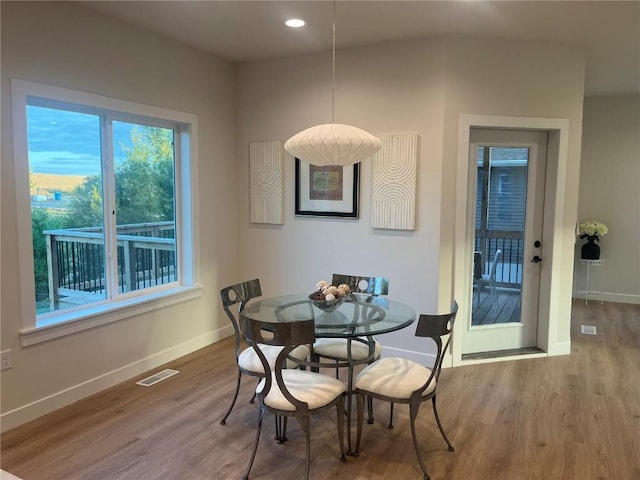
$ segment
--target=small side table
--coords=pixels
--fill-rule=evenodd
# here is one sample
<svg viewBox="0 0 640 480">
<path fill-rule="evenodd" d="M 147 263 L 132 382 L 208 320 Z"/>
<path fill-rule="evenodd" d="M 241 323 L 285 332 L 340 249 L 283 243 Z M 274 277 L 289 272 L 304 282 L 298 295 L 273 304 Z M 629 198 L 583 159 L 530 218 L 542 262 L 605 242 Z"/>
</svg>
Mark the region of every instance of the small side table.
<svg viewBox="0 0 640 480">
<path fill-rule="evenodd" d="M 585 294 L 585 304 L 586 306 L 593 296 L 600 297 L 600 303 L 603 304 L 604 290 L 605 268 L 605 259 L 600 259 L 596 260 L 580 259 L 580 263 L 586 267 L 586 281 L 584 290 L 576 290 L 576 294 Z M 598 269 L 600 274 L 599 291 L 594 291 L 592 285 L 593 280 L 592 276 Z"/>
</svg>

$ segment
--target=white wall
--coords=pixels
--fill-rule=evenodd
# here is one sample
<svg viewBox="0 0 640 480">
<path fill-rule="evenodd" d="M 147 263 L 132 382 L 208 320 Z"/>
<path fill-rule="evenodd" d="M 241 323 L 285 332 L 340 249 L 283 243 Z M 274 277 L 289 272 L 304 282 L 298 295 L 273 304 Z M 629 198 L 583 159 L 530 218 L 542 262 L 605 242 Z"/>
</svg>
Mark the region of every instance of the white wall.
<svg viewBox="0 0 640 480">
<path fill-rule="evenodd" d="M 390 296 L 413 306 L 419 313 L 447 309 L 454 289 L 454 218 L 458 116 L 463 113 L 566 118 L 571 120 L 568 174 L 578 176 L 584 69 L 584 53 L 574 49 L 516 42 L 447 38 L 415 40 L 336 52 L 336 122 L 353 124 L 377 134 L 415 132 L 420 136 L 417 227 L 413 232 L 377 231 L 370 228 L 371 163 L 363 162 L 362 170 L 359 220 L 304 218 L 294 216 L 294 161 L 287 153 L 285 173 L 285 224 L 281 226 L 252 225 L 248 219 L 248 142 L 266 140 L 285 140 L 291 135 L 314 124 L 331 121 L 331 60 L 328 54 L 253 63 L 238 67 L 239 169 L 238 194 L 242 275 L 262 278 L 266 295 L 310 291 L 317 281 L 338 272 L 390 276 Z M 562 254 L 563 303 L 554 309 L 569 319 L 573 257 L 573 230 L 577 209 L 577 185 L 567 185 L 562 202 L 565 211 L 558 243 Z M 413 338 L 413 330 L 409 329 L 384 337 L 385 347 L 419 351 L 424 347 Z M 569 341 L 569 326 L 567 319 L 558 326 L 562 339 Z M 567 228 L 572 235 L 565 239 Z"/>
<path fill-rule="evenodd" d="M 238 83 L 239 93 L 238 113 L 239 125 L 238 150 L 240 160 L 238 190 L 241 266 L 244 277 L 261 277 L 264 295 L 311 291 L 319 279 L 331 279 L 332 272 L 390 277 L 390 295 L 424 312 L 437 308 L 438 263 L 442 156 L 442 119 L 444 103 L 444 57 L 438 42 L 403 42 L 375 48 L 339 51 L 336 57 L 336 122 L 352 124 L 377 134 L 417 132 L 420 138 L 419 145 L 417 231 L 411 232 L 375 231 L 370 228 L 371 164 L 364 161 L 361 166 L 360 219 L 352 220 L 294 217 L 294 159 L 286 153 L 285 182 L 285 222 L 283 226 L 251 225 L 248 220 L 248 142 L 263 140 L 284 140 L 313 124 L 331 122 L 331 53 L 243 65 L 239 67 Z"/>
<path fill-rule="evenodd" d="M 163 363 L 227 335 L 227 320 L 220 307 L 219 292 L 221 286 L 237 281 L 236 207 L 234 203 L 236 174 L 235 143 L 234 67 L 230 64 L 70 3 L 26 2 L 2 2 L 2 65 L 1 276 L 1 349 L 12 348 L 14 368 L 1 372 L 1 400 L 3 429 Z M 202 297 L 161 310 L 27 348 L 20 348 L 18 333 L 21 325 L 18 279 L 15 191 L 11 125 L 10 78 L 17 78 L 197 114 L 199 123 L 199 151 L 200 257 Z"/>
<path fill-rule="evenodd" d="M 640 303 L 640 95 L 621 95 L 617 96 L 591 97 L 585 99 L 582 144 L 582 161 L 580 174 L 579 221 L 598 220 L 609 226 L 609 233 L 600 239 L 601 255 L 606 261 L 604 290 L 605 300 L 626 303 Z M 582 288 L 585 282 L 583 269 L 579 269 L 576 286 Z M 580 259 L 580 250 L 585 241 L 578 239 L 576 246 L 576 259 Z M 597 275 L 595 286 L 599 288 Z M 576 260 L 576 269 L 580 263 Z"/>
</svg>

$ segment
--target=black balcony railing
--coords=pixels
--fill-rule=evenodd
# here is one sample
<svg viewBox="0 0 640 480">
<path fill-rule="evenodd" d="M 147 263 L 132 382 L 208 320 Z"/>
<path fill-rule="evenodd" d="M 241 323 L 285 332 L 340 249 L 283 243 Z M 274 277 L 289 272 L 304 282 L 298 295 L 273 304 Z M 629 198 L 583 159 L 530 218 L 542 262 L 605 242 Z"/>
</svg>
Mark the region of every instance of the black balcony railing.
<svg viewBox="0 0 640 480">
<path fill-rule="evenodd" d="M 105 270 L 104 231 L 99 227 L 50 230 L 42 232 L 46 237 L 49 286 L 49 300 L 56 304 L 61 296 L 74 296 L 105 293 Z M 151 223 L 123 225 L 116 228 L 118 290 L 122 293 L 176 281 L 177 273 L 174 222 L 157 222 Z"/>
<path fill-rule="evenodd" d="M 56 303 L 61 296 L 79 296 L 89 294 L 105 294 L 105 259 L 103 230 L 98 227 L 82 228 L 45 231 L 47 246 L 47 258 L 49 285 L 49 300 Z M 122 293 L 177 281 L 177 271 L 174 222 L 151 223 L 123 225 L 117 227 L 117 266 L 118 290 Z M 503 252 L 497 267 L 496 278 L 498 287 L 521 288 L 524 244 L 523 232 L 489 230 L 485 237 L 476 236 L 474 246 L 475 250 L 481 252 L 484 273 L 489 271 L 490 264 L 498 248 Z"/>
<path fill-rule="evenodd" d="M 488 230 L 485 237 L 475 236 L 474 250 L 481 252 L 481 256 L 483 264 L 483 274 L 488 272 L 495 253 L 498 249 L 502 250 L 502 257 L 498 260 L 496 275 L 496 286 L 512 288 L 521 288 L 522 282 L 522 268 L 524 257 L 524 233 L 521 231 L 512 231 Z"/>
</svg>

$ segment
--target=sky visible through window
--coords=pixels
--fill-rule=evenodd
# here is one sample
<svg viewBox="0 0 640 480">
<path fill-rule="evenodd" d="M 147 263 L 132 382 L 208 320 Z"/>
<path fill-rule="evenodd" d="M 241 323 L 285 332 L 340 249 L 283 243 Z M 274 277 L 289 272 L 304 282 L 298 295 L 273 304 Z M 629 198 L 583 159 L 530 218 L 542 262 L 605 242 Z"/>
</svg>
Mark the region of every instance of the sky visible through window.
<svg viewBox="0 0 640 480">
<path fill-rule="evenodd" d="M 62 175 L 96 175 L 100 173 L 100 136 L 99 119 L 97 115 L 33 106 L 27 106 L 29 164 L 31 173 L 40 173 Z M 116 162 L 127 157 L 122 147 L 131 147 L 130 131 L 131 124 L 115 122 L 113 130 Z"/>
</svg>

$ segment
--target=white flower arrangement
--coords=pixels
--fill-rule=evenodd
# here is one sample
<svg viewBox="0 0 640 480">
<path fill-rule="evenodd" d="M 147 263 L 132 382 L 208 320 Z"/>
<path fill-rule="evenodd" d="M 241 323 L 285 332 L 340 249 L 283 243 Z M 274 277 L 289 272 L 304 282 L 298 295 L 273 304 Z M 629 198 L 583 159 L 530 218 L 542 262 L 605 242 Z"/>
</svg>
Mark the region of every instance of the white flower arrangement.
<svg viewBox="0 0 640 480">
<path fill-rule="evenodd" d="M 600 237 L 605 235 L 608 233 L 608 229 L 606 225 L 597 221 L 588 221 L 579 224 L 579 232 L 580 238 L 595 237 L 596 241 Z"/>
</svg>

